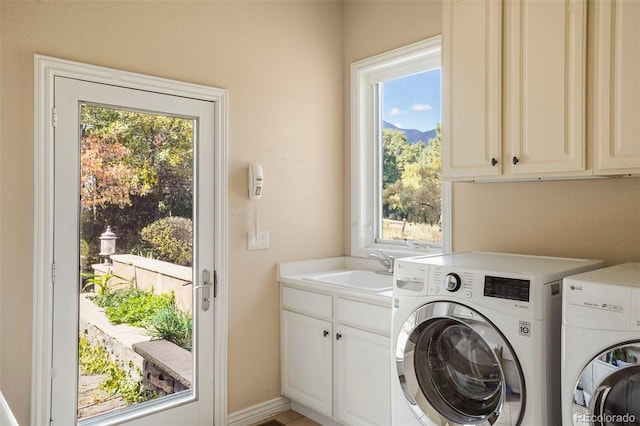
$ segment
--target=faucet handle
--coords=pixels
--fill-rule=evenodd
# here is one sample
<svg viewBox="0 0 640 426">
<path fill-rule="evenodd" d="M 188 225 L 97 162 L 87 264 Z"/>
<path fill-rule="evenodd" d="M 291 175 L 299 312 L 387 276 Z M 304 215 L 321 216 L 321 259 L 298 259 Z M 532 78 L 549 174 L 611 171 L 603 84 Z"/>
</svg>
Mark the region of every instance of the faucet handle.
<svg viewBox="0 0 640 426">
<path fill-rule="evenodd" d="M 382 255 L 385 260 L 392 260 L 393 258 L 393 256 L 389 256 L 381 249 L 377 249 L 378 252 Z"/>
</svg>

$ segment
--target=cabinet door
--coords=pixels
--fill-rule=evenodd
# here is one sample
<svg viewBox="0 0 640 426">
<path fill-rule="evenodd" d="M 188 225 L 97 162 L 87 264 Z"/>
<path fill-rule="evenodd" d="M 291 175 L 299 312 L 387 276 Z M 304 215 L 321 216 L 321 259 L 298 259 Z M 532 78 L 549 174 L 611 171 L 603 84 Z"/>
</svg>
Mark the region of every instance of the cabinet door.
<svg viewBox="0 0 640 426">
<path fill-rule="evenodd" d="M 283 394 L 298 402 L 327 416 L 332 416 L 332 330 L 331 323 L 285 310 L 281 310 L 281 330 L 282 390 Z"/>
<path fill-rule="evenodd" d="M 586 170 L 585 102 L 586 85 L 586 0 L 541 0 L 537 1 L 505 1 L 505 86 L 507 103 L 505 113 L 505 137 L 510 148 L 510 170 L 514 175 L 529 174 L 541 174 L 548 177 Z"/>
<path fill-rule="evenodd" d="M 390 376 L 390 339 L 385 337 L 341 325 L 336 335 L 334 348 L 335 354 L 335 417 L 341 422 L 348 425 L 375 425 L 386 426 L 390 424 L 391 387 Z"/>
<path fill-rule="evenodd" d="M 640 1 L 605 0 L 595 2 L 594 73 L 594 130 L 595 174 L 603 175 L 640 173 L 640 25 Z"/>
<path fill-rule="evenodd" d="M 442 111 L 443 115 L 442 138 L 442 166 L 445 179 L 456 179 L 495 176 L 500 176 L 502 167 L 501 151 L 502 143 L 501 97 L 502 77 L 502 2 L 493 0 L 442 1 L 443 14 L 442 77 Z"/>
</svg>

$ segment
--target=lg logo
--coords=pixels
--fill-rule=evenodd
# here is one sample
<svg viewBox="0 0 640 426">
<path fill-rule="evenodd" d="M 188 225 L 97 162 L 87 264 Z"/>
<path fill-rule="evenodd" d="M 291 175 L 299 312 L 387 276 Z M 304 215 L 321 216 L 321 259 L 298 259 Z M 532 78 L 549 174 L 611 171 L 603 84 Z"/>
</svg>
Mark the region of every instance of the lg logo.
<svg viewBox="0 0 640 426">
<path fill-rule="evenodd" d="M 531 333 L 531 322 L 524 321 L 520 321 L 519 324 L 519 334 L 523 336 L 530 337 Z"/>
<path fill-rule="evenodd" d="M 583 290 L 582 286 L 573 285 L 573 283 L 570 287 L 571 291 L 572 290 L 582 291 Z"/>
</svg>

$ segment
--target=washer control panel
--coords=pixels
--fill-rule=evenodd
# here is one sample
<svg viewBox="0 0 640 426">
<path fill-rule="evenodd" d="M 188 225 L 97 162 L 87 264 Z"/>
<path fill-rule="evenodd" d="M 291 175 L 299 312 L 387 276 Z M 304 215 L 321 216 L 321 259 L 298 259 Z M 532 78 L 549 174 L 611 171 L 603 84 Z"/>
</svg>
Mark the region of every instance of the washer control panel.
<svg viewBox="0 0 640 426">
<path fill-rule="evenodd" d="M 456 297 L 471 298 L 473 295 L 473 283 L 476 273 L 469 271 L 454 271 L 448 270 L 443 267 L 432 268 L 429 284 L 428 293 L 432 295 L 455 295 Z"/>
<path fill-rule="evenodd" d="M 484 277 L 484 296 L 504 299 L 515 300 L 523 302 L 530 302 L 530 280 L 492 276 L 488 275 Z"/>
<path fill-rule="evenodd" d="M 444 285 L 445 289 L 451 292 L 454 292 L 460 289 L 461 285 L 461 279 L 459 275 L 455 273 L 448 273 L 445 277 L 444 281 Z"/>
<path fill-rule="evenodd" d="M 460 299 L 483 298 L 489 300 L 506 300 L 528 304 L 531 300 L 531 281 L 523 277 L 503 276 L 485 271 L 467 270 L 442 266 L 439 266 L 431 269 L 428 286 L 428 295 L 452 296 Z"/>
</svg>

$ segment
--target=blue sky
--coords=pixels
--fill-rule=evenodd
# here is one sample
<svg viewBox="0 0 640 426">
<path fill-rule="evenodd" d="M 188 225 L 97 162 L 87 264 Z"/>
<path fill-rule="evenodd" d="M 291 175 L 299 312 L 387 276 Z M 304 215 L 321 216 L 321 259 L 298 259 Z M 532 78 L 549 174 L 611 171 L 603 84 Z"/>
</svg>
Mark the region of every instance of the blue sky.
<svg viewBox="0 0 640 426">
<path fill-rule="evenodd" d="M 394 80 L 384 81 L 383 86 L 382 100 L 383 120 L 393 124 L 400 128 L 407 129 L 416 129 L 422 131 L 432 130 L 436 127 L 436 123 L 441 122 L 440 93 L 440 68 L 430 71 Z"/>
</svg>

